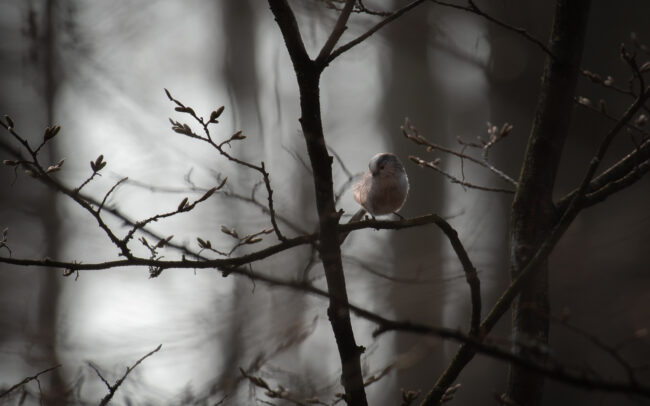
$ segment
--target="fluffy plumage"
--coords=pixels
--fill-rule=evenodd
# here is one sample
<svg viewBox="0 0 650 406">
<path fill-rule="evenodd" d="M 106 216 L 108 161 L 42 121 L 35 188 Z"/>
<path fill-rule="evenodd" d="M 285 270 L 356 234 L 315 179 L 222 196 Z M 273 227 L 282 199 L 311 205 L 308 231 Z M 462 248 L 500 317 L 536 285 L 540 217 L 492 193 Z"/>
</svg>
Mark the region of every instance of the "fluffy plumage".
<svg viewBox="0 0 650 406">
<path fill-rule="evenodd" d="M 369 213 L 373 216 L 384 215 L 394 213 L 401 209 L 406 199 L 409 187 L 408 178 L 401 162 L 396 155 L 389 153 L 380 153 L 371 158 L 369 165 L 369 170 L 363 174 L 362 179 L 355 185 L 353 193 L 355 201 L 359 204 Z"/>
</svg>

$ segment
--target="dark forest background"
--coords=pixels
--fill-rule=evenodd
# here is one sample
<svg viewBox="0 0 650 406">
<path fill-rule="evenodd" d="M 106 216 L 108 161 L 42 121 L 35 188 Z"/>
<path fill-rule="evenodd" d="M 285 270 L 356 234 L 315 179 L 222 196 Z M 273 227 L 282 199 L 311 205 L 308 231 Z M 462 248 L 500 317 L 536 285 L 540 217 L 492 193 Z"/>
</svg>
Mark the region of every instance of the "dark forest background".
<svg viewBox="0 0 650 406">
<path fill-rule="evenodd" d="M 276 210 L 300 230 L 313 231 L 317 224 L 307 154 L 300 131 L 297 89 L 288 54 L 267 3 L 253 0 L 171 1 L 0 0 L 0 114 L 9 114 L 24 135 L 35 141 L 49 124 L 63 126 L 57 141 L 44 151 L 52 162 L 67 159 L 58 177 L 76 186 L 88 176 L 88 162 L 102 153 L 110 166 L 86 191 L 101 196 L 122 176 L 129 176 L 108 202 L 136 219 L 174 208 L 194 187 L 207 188 L 227 176 L 228 189 L 190 215 L 153 224 L 153 228 L 191 245 L 197 235 L 225 245 L 231 242 L 220 230 L 222 224 L 246 233 L 263 228 L 267 220 L 260 208 L 246 200 L 258 181 L 201 146 L 170 131 L 167 117 L 178 117 L 162 88 L 200 112 L 226 106 L 218 131 L 228 135 L 240 129 L 249 138 L 231 151 L 247 159 L 264 160 L 273 180 Z M 58 270 L 0 265 L 0 386 L 6 387 L 54 364 L 63 366 L 39 379 L 43 392 L 66 393 L 63 404 L 96 404 L 106 389 L 88 362 L 114 380 L 133 362 L 162 343 L 162 350 L 138 367 L 116 394 L 115 404 L 214 404 L 228 394 L 226 404 L 259 404 L 268 398 L 240 375 L 239 367 L 305 395 L 328 399 L 339 389 L 339 361 L 326 314 L 326 302 L 300 292 L 258 284 L 244 277 L 223 278 L 210 270 L 169 270 L 152 280 L 145 269 L 114 269 L 64 278 Z M 400 128 L 407 116 L 430 141 L 458 149 L 457 137 L 470 141 L 487 134 L 488 124 L 513 123 L 511 135 L 490 152 L 491 162 L 516 179 L 538 98 L 545 54 L 525 39 L 471 14 L 431 4 L 408 13 L 331 64 L 321 82 L 322 109 L 327 145 L 341 158 L 334 164 L 335 188 L 344 185 L 349 174 L 363 172 L 374 153 L 391 150 L 404 161 L 412 186 L 403 215 L 409 217 L 433 212 L 450 219 L 479 271 L 485 304 L 491 305 L 509 281 L 507 231 L 512 195 L 466 189 L 408 161 L 408 155 L 438 158 L 446 171 L 461 173 L 459 160 L 426 151 L 403 138 Z M 612 346 L 625 343 L 620 352 L 635 364 L 650 363 L 650 229 L 650 177 L 579 215 L 550 258 L 551 313 Z M 465 326 L 470 311 L 462 267 L 436 229 L 427 227 L 396 231 L 364 231 L 352 234 L 342 247 L 350 302 L 394 318 L 452 327 Z M 32 179 L 0 167 L 0 229 L 8 228 L 12 253 L 18 257 L 75 259 L 88 262 L 116 255 L 90 216 Z M 358 342 L 367 347 L 362 364 L 369 375 L 393 367 L 380 382 L 367 387 L 370 405 L 399 405 L 400 388 L 426 391 L 457 349 L 457 343 L 396 332 L 372 338 L 372 324 L 353 317 Z M 619 2 L 593 1 L 581 66 L 627 87 L 628 67 L 619 58 L 620 43 L 650 42 L 650 3 L 642 0 Z M 576 103 L 557 182 L 558 197 L 576 187 L 609 120 Z M 458 378 L 462 385 L 453 402 L 460 405 L 489 404 L 504 390 L 507 364 L 480 355 Z M 558 321 L 551 328 L 552 353 L 570 365 L 588 367 L 608 378 L 623 373 L 602 350 Z M 553 2 L 504 0 L 484 3 L 484 10 L 546 42 L 552 22 Z M 308 50 L 315 53 L 338 15 L 323 1 L 292 1 Z M 548 380 L 544 400 L 545 405 L 597 405 L 649 404 L 647 400 L 580 389 Z M 313 252 L 305 246 L 264 261 L 264 272 L 289 278 L 309 278 L 323 287 L 322 266 L 307 267 Z M 621 116 L 630 98 L 580 78 L 577 93 L 596 104 L 603 98 L 610 114 Z M 484 169 L 464 165 L 465 177 L 476 184 L 504 185 Z M 344 38 L 352 38 L 370 27 L 376 17 L 354 14 Z M 615 162 L 634 145 L 629 136 L 621 136 L 612 147 L 605 164 Z M 26 386 L 26 404 L 39 404 L 39 387 L 33 382 Z M 405 3 L 396 0 L 367 2 L 373 9 L 391 10 Z M 357 210 L 348 187 L 339 204 L 348 215 Z M 493 334 L 508 341 L 510 320 L 506 317 Z M 0 158 L 8 157 L 9 138 L 0 133 Z"/>
</svg>

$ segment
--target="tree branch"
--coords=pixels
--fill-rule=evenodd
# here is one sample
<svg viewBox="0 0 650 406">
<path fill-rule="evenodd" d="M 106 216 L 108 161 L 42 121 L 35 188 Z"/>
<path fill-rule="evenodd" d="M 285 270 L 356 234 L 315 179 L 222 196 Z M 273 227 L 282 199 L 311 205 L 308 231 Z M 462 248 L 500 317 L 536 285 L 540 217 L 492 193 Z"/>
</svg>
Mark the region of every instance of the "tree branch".
<svg viewBox="0 0 650 406">
<path fill-rule="evenodd" d="M 219 153 L 230 161 L 259 172 L 262 176 L 267 191 L 268 201 L 268 210 L 273 228 L 277 237 L 281 242 L 287 239 L 281 232 L 277 224 L 273 201 L 273 190 L 270 183 L 270 174 L 266 171 L 264 161 L 257 165 L 242 160 L 231 155 L 222 148 L 227 144 L 230 145 L 231 142 L 245 139 L 246 137 L 240 130 L 229 138 L 219 143 L 213 140 L 209 129 L 209 125 L 218 123 L 218 119 L 224 110 L 223 106 L 211 113 L 209 120 L 205 120 L 197 115 L 193 109 L 174 98 L 168 90 L 164 89 L 168 98 L 178 106 L 175 110 L 189 115 L 193 118 L 202 126 L 205 137 L 195 134 L 188 125 L 171 119 L 172 129 L 176 132 L 183 135 L 206 142 L 215 148 Z M 225 179 L 222 184 L 225 183 Z"/>
<path fill-rule="evenodd" d="M 510 189 L 496 188 L 473 184 L 471 182 L 459 179 L 439 167 L 438 162 L 439 160 L 430 161 L 426 161 L 414 156 L 409 156 L 409 159 L 420 167 L 424 167 L 432 169 L 451 180 L 451 183 L 455 183 L 465 187 L 484 191 L 501 193 L 510 194 L 515 194 L 515 191 Z"/>
<path fill-rule="evenodd" d="M 431 142 L 421 135 L 416 127 L 407 118 L 401 128 L 403 136 L 416 144 L 425 146 L 428 151 L 437 150 L 460 158 L 461 163 L 466 159 L 489 170 L 493 173 L 513 186 L 517 187 L 517 182 L 502 171 L 490 164 L 485 158 L 479 159 L 462 152 L 458 152 Z M 499 135 L 494 137 L 494 140 L 480 146 L 485 151 L 497 142 L 505 137 L 512 127 L 508 127 L 506 123 Z M 464 181 L 459 180 L 443 171 L 443 175 L 450 177 L 453 182 L 463 184 Z M 495 191 L 514 193 L 513 191 L 501 189 Z M 417 165 L 421 159 L 413 157 L 416 159 L 411 158 Z M 468 144 L 459 140 L 465 146 Z M 476 187 L 480 189 L 486 189 L 481 187 Z M 472 144 L 469 146 L 479 146 Z M 432 168 L 438 170 L 440 168 Z"/>
<path fill-rule="evenodd" d="M 345 4 L 330 35 L 320 52 L 315 61 L 316 64 L 321 65 L 323 61 L 327 59 L 336 45 L 346 28 L 346 25 L 356 1 L 357 0 L 346 0 Z"/>
<path fill-rule="evenodd" d="M 57 364 L 56 366 L 45 369 L 32 376 L 24 378 L 23 380 L 0 393 L 0 398 L 1 398 L 9 394 L 16 389 L 34 380 L 38 380 L 39 377 L 44 374 L 52 371 L 62 366 Z"/>
<path fill-rule="evenodd" d="M 627 187 L 632 185 L 650 170 L 650 140 L 647 140 L 637 148 L 610 167 L 601 174 L 590 181 L 581 203 L 583 208 L 589 207 L 603 201 L 613 194 Z M 562 213 L 566 211 L 570 203 L 577 195 L 579 189 L 575 189 L 558 200 L 556 206 L 558 213 Z"/>
<path fill-rule="evenodd" d="M 116 392 L 131 372 L 143 361 L 161 349 L 162 345 L 161 343 L 159 346 L 136 361 L 131 367 L 127 367 L 126 371 L 122 377 L 117 380 L 114 384 L 110 384 L 101 374 L 97 368 L 93 364 L 89 364 L 91 368 L 95 371 L 98 376 L 107 387 L 109 392 L 101 401 L 99 405 L 104 406 L 108 404 L 111 400 Z"/>
<path fill-rule="evenodd" d="M 554 59 L 557 58 L 549 48 L 540 40 L 536 38 L 525 30 L 524 28 L 516 27 L 497 19 L 494 17 L 482 11 L 473 0 L 468 0 L 469 6 L 462 6 L 457 4 L 436 0 L 430 0 L 434 3 L 439 5 L 469 12 L 477 15 L 505 29 L 516 33 L 517 34 L 522 36 L 534 44 L 550 57 Z"/>
<path fill-rule="evenodd" d="M 359 44 L 378 31 L 386 25 L 395 20 L 407 12 L 426 1 L 427 0 L 416 0 L 395 11 L 374 26 L 365 33 L 343 45 L 334 50 L 327 58 L 323 60 L 320 66 L 323 68 L 333 61 L 336 58 L 353 47 Z"/>
</svg>

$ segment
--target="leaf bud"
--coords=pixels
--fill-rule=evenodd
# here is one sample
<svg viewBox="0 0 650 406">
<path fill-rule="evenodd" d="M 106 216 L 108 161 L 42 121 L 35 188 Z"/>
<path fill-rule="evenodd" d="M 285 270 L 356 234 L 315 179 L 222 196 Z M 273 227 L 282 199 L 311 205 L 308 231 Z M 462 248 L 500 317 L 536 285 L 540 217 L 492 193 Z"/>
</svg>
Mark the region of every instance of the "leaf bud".
<svg viewBox="0 0 650 406">
<path fill-rule="evenodd" d="M 225 108 L 223 105 L 216 110 L 211 113 L 210 118 L 210 122 L 213 123 L 218 123 L 218 120 L 217 120 L 223 112 Z"/>
</svg>

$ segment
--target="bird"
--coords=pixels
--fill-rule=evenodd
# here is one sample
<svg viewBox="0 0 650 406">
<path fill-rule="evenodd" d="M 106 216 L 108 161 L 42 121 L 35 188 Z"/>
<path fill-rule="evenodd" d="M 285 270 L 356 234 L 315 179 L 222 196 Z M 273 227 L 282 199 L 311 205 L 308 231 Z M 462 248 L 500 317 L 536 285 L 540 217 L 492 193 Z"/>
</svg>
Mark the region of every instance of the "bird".
<svg viewBox="0 0 650 406">
<path fill-rule="evenodd" d="M 360 181 L 354 186 L 353 193 L 354 199 L 363 208 L 353 216 L 353 219 L 360 220 L 366 212 L 374 217 L 393 213 L 402 218 L 397 212 L 401 209 L 405 202 L 409 191 L 409 181 L 403 165 L 397 156 L 391 153 L 378 153 L 371 158 L 368 165 L 369 170 L 364 173 Z"/>
</svg>

